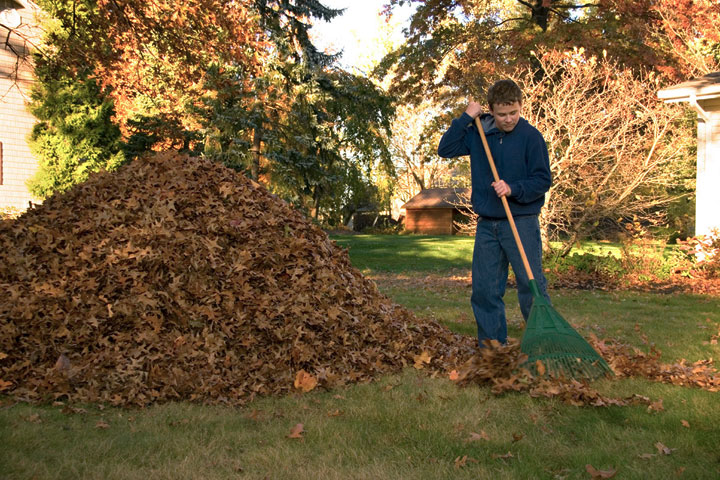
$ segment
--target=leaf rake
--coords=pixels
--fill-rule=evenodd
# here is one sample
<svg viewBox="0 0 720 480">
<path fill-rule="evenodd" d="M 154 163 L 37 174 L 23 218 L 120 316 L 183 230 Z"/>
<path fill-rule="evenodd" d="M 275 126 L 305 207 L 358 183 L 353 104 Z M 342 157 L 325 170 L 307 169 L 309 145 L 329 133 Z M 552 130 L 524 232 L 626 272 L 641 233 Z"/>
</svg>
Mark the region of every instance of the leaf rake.
<svg viewBox="0 0 720 480">
<path fill-rule="evenodd" d="M 540 292 L 528 261 L 512 215 L 507 199 L 504 195 L 501 200 L 528 277 L 531 291 L 533 295 L 533 303 L 521 342 L 521 351 L 529 357 L 523 366 L 535 375 L 544 376 L 593 379 L 606 375 L 613 375 L 612 369 L 601 356 L 550 304 Z M 499 176 L 479 118 L 475 117 L 475 123 L 482 141 L 495 181 L 499 181 Z"/>
</svg>

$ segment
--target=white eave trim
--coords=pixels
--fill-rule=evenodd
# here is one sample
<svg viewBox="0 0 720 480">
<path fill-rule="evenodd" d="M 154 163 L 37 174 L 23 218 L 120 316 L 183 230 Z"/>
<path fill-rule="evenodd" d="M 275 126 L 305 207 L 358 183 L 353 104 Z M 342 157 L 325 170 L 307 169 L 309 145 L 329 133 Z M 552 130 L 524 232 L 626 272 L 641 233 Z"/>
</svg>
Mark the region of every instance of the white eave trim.
<svg viewBox="0 0 720 480">
<path fill-rule="evenodd" d="M 673 89 L 662 90 L 658 91 L 657 97 L 667 103 L 674 103 L 686 101 L 696 110 L 701 118 L 706 122 L 710 122 L 710 116 L 697 101 L 714 99 L 720 97 L 720 85 L 716 91 L 707 92 L 698 95 L 695 90 L 689 91 L 686 89 L 671 90 Z"/>
</svg>

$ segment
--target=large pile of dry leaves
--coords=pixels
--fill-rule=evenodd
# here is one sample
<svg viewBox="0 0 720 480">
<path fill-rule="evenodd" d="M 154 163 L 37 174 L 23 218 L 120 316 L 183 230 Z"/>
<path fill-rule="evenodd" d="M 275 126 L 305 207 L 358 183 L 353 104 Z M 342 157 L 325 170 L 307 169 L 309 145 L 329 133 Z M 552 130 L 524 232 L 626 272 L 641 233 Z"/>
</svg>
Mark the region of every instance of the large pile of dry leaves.
<svg viewBox="0 0 720 480">
<path fill-rule="evenodd" d="M 0 391 L 31 401 L 57 399 L 139 405 L 174 399 L 239 404 L 257 395 L 277 394 L 363 381 L 410 364 L 442 373 L 468 359 L 473 350 L 474 339 L 456 335 L 434 322 L 421 320 L 381 295 L 350 263 L 346 252 L 329 240 L 326 234 L 265 189 L 231 170 L 206 160 L 164 153 L 152 159 L 132 162 L 114 173 L 99 173 L 67 192 L 55 196 L 17 219 L 0 222 Z"/>
</svg>

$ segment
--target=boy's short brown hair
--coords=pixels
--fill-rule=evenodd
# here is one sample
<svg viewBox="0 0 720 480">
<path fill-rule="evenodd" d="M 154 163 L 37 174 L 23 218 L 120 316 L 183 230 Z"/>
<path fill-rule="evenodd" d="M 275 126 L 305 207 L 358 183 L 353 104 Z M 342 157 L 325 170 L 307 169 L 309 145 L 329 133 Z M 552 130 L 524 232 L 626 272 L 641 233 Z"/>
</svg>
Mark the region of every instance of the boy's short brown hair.
<svg viewBox="0 0 720 480">
<path fill-rule="evenodd" d="M 516 102 L 522 105 L 522 92 L 518 85 L 513 81 L 509 79 L 504 79 L 496 82 L 489 88 L 487 98 L 489 107 L 492 111 L 494 105 L 509 105 Z"/>
</svg>

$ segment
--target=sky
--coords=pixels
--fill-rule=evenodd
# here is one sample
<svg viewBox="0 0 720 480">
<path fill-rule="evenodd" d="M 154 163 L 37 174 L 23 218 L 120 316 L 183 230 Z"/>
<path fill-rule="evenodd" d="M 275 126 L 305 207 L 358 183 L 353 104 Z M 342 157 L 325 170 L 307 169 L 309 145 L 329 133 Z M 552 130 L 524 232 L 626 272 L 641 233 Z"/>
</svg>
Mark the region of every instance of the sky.
<svg viewBox="0 0 720 480">
<path fill-rule="evenodd" d="M 379 60 L 383 53 L 378 47 L 383 37 L 387 35 L 397 47 L 403 40 L 402 29 L 407 23 L 412 12 L 415 8 L 408 5 L 399 8 L 395 6 L 393 17 L 389 25 L 383 33 L 382 26 L 385 22 L 380 13 L 388 0 L 323 0 L 322 4 L 328 7 L 336 9 L 346 8 L 345 12 L 330 22 L 318 21 L 311 31 L 316 46 L 322 50 L 328 49 L 333 53 L 343 49 L 343 55 L 339 63 L 343 67 L 351 71 L 355 69 L 362 71 L 367 69 L 368 65 L 373 61 Z"/>
</svg>

